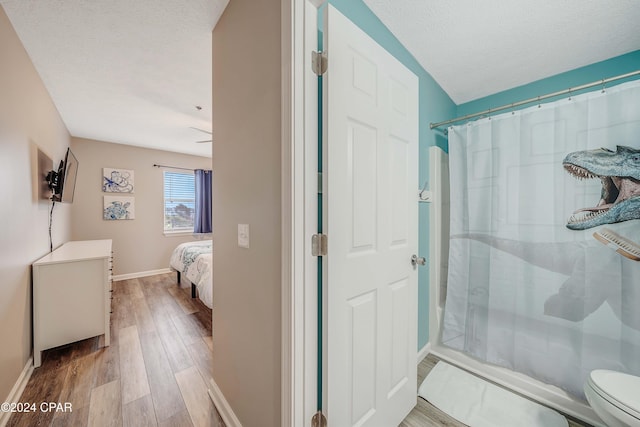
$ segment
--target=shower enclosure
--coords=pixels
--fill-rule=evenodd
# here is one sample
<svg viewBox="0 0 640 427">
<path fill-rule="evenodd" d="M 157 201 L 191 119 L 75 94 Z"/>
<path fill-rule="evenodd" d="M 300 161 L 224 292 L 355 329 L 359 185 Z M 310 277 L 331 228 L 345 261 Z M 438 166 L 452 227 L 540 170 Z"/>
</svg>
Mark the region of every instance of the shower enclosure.
<svg viewBox="0 0 640 427">
<path fill-rule="evenodd" d="M 430 353 L 448 362 L 541 403 L 594 425 L 599 425 L 599 419 L 587 404 L 559 388 L 542 382 L 520 373 L 479 360 L 461 351 L 447 347 L 441 340 L 443 318 L 447 289 L 449 239 L 449 181 L 448 154 L 438 147 L 429 147 L 430 180 L 432 193 L 432 201 L 430 211 L 430 252 L 429 335 Z"/>
<path fill-rule="evenodd" d="M 634 82 L 599 91 L 451 128 L 449 132 L 449 156 L 437 147 L 429 148 L 432 196 L 430 215 L 430 283 L 429 320 L 430 352 L 445 360 L 584 421 L 599 426 L 600 421 L 583 399 L 582 384 L 591 369 L 604 368 L 640 375 L 640 316 L 636 307 L 640 306 L 640 264 L 633 252 L 640 239 L 640 143 L 640 84 Z"/>
<path fill-rule="evenodd" d="M 446 361 L 503 386 L 546 405 L 560 410 L 570 415 L 584 420 L 594 425 L 598 425 L 599 419 L 587 404 L 559 388 L 555 387 L 514 371 L 484 362 L 443 344 L 441 340 L 443 315 L 447 292 L 447 281 L 449 246 L 449 155 L 437 147 L 429 147 L 429 180 L 431 184 L 432 200 L 429 215 L 430 244 L 429 253 L 429 333 L 430 353 Z"/>
</svg>

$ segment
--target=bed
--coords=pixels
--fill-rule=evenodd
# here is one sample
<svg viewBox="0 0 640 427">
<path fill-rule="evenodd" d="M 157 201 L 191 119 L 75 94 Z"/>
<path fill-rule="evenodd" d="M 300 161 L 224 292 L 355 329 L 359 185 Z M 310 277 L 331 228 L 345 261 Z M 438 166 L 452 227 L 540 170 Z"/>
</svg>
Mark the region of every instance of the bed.
<svg viewBox="0 0 640 427">
<path fill-rule="evenodd" d="M 198 296 L 204 304 L 211 308 L 213 307 L 212 271 L 212 240 L 197 241 L 184 243 L 177 246 L 170 259 L 170 267 L 177 272 L 177 280 L 179 285 L 183 276 L 191 283 L 192 289 L 192 297 Z"/>
</svg>

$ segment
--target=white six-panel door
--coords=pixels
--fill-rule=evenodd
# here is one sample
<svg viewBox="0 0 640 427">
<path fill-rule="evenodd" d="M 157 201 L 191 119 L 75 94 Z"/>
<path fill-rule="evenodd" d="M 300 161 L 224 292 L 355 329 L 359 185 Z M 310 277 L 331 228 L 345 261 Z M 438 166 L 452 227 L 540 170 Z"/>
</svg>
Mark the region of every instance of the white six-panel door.
<svg viewBox="0 0 640 427">
<path fill-rule="evenodd" d="M 324 46 L 329 58 L 328 70 L 324 77 L 324 154 L 325 164 L 324 217 L 325 231 L 328 236 L 328 255 L 324 261 L 325 309 L 325 406 L 329 426 L 396 426 L 416 404 L 417 355 L 417 272 L 409 260 L 418 250 L 418 80 L 415 75 L 329 4 L 325 15 Z"/>
</svg>

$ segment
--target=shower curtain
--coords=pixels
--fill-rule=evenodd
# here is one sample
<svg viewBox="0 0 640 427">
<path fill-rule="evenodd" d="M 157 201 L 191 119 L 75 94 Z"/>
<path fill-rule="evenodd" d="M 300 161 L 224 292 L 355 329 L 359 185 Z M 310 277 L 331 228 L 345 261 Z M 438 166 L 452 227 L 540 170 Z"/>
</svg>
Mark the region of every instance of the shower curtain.
<svg viewBox="0 0 640 427">
<path fill-rule="evenodd" d="M 449 128 L 451 220 L 448 280 L 442 337 L 442 343 L 490 363 L 506 367 L 559 387 L 580 398 L 584 398 L 583 385 L 590 371 L 599 367 L 640 375 L 640 82 L 628 82 L 609 88 Z"/>
</svg>

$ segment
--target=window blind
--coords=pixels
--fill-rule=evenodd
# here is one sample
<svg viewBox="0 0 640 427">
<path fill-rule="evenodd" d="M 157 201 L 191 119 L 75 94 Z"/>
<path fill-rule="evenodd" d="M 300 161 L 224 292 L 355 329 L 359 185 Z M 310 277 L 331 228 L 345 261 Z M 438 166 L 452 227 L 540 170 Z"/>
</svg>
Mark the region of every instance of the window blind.
<svg viewBox="0 0 640 427">
<path fill-rule="evenodd" d="M 164 171 L 164 231 L 178 231 L 193 230 L 195 207 L 195 186 L 194 173 Z"/>
</svg>

